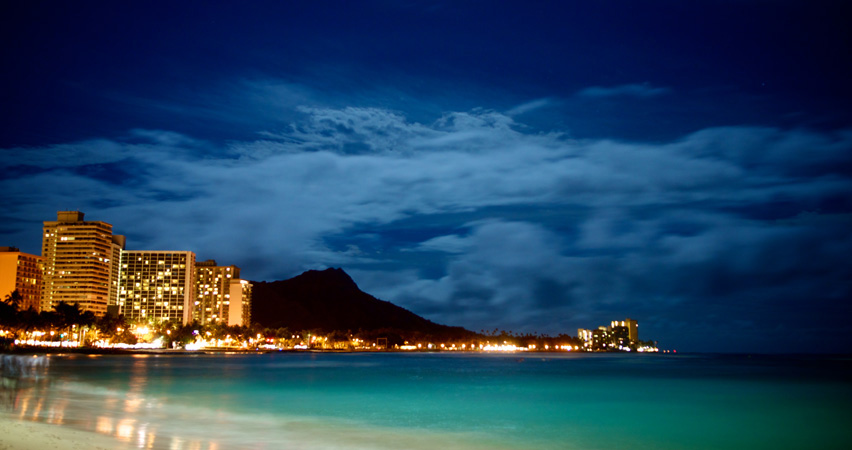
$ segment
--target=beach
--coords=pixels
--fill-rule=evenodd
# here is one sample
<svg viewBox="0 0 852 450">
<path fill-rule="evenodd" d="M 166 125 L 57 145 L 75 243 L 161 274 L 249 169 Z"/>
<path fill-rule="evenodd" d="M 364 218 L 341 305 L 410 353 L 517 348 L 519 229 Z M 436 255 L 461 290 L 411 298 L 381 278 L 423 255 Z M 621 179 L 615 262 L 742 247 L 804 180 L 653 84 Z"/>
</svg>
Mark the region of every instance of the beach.
<svg viewBox="0 0 852 450">
<path fill-rule="evenodd" d="M 12 417 L 6 414 L 0 414 L 0 450 L 94 450 L 128 449 L 134 448 L 111 437 L 57 425 L 34 422 Z"/>
<path fill-rule="evenodd" d="M 65 426 L 63 417 L 54 415 L 40 416 L 41 404 L 34 409 L 20 408 L 21 401 L 30 402 L 27 392 L 32 391 L 37 385 L 48 381 L 46 372 L 48 358 L 43 354 L 0 354 L 0 420 L 0 450 L 37 450 L 50 449 L 61 450 L 114 449 L 131 448 L 111 437 Z"/>
</svg>

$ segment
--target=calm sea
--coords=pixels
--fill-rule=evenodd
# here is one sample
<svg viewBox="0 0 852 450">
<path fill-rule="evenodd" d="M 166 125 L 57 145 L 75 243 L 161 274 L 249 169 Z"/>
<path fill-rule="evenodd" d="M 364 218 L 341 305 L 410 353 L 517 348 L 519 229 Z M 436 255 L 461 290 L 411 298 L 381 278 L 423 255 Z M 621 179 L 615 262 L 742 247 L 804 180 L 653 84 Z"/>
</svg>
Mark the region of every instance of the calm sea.
<svg viewBox="0 0 852 450">
<path fill-rule="evenodd" d="M 0 409 L 13 419 L 43 422 L 103 434 L 138 448 L 187 450 L 226 449 L 817 449 L 849 448 L 852 432 L 852 360 L 847 357 L 795 356 L 575 354 L 510 354 L 280 353 L 239 355 L 33 356 L 0 355 L 4 374 Z"/>
</svg>

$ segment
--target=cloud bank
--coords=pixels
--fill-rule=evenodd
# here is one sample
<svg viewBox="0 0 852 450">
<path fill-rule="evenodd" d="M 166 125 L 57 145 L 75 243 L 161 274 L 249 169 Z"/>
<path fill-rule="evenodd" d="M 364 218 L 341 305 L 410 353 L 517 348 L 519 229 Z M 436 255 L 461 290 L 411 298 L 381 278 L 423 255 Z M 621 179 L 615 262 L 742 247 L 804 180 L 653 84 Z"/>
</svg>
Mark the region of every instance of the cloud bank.
<svg viewBox="0 0 852 450">
<path fill-rule="evenodd" d="M 282 129 L 268 130 L 254 140 L 215 144 L 165 130 L 134 130 L 122 138 L 98 139 L 39 148 L 13 148 L 0 150 L 0 164 L 7 169 L 0 188 L 6 195 L 3 232 L 24 250 L 38 252 L 41 220 L 51 220 L 58 209 L 81 209 L 92 220 L 108 221 L 133 249 L 184 249 L 243 268 L 244 276 L 257 280 L 282 279 L 308 269 L 342 265 L 365 290 L 437 321 L 470 328 L 575 333 L 577 327 L 594 326 L 622 316 L 637 317 L 659 340 L 677 340 L 698 350 L 707 339 L 698 333 L 720 333 L 709 342 L 734 345 L 725 329 L 756 347 L 784 337 L 802 351 L 815 343 L 807 334 L 821 329 L 829 318 L 850 313 L 852 266 L 846 261 L 852 249 L 852 132 L 752 127 L 708 128 L 669 142 L 654 144 L 606 140 L 577 140 L 561 133 L 532 133 L 514 117 L 547 104 L 537 100 L 506 114 L 485 110 L 446 113 L 430 124 L 411 121 L 401 112 L 378 108 L 300 108 L 298 118 Z M 582 90 L 582 96 L 649 96 L 665 94 L 665 88 L 629 85 Z M 752 332 L 761 321 L 773 321 L 771 334 Z"/>
</svg>

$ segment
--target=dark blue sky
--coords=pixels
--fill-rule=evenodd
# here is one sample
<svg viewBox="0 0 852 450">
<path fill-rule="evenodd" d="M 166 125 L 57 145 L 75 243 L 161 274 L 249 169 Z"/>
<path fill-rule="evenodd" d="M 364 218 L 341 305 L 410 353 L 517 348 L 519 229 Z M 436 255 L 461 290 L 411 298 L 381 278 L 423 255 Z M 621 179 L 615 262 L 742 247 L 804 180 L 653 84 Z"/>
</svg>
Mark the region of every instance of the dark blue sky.
<svg viewBox="0 0 852 450">
<path fill-rule="evenodd" d="M 241 266 L 247 279 L 283 279 L 315 267 L 342 266 L 364 290 L 439 322 L 466 327 L 569 334 L 627 316 L 640 320 L 640 335 L 681 351 L 845 351 L 852 307 L 852 26 L 847 2 L 729 1 L 705 2 L 249 2 L 4 2 L 0 7 L 0 168 L 2 244 L 39 253 L 41 223 L 62 209 L 78 209 L 128 235 L 128 248 L 193 250 L 201 258 Z"/>
</svg>

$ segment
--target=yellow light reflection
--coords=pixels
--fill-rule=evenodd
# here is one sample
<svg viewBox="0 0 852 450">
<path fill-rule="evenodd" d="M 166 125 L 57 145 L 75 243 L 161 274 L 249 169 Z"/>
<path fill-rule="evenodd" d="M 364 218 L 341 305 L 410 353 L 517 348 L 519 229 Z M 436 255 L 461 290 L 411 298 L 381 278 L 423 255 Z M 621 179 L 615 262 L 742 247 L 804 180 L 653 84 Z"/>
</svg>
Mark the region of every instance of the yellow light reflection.
<svg viewBox="0 0 852 450">
<path fill-rule="evenodd" d="M 48 408 L 48 412 L 47 423 L 59 425 L 63 424 L 64 420 L 64 412 L 67 405 L 67 399 L 60 402 L 52 405 Z"/>
<path fill-rule="evenodd" d="M 181 450 L 183 447 L 183 440 L 176 436 L 173 436 L 171 440 L 170 446 L 169 449 L 172 450 Z"/>
<path fill-rule="evenodd" d="M 137 412 L 142 402 L 142 398 L 138 397 L 133 397 L 125 400 L 125 412 L 132 413 Z"/>
<path fill-rule="evenodd" d="M 146 436 L 147 424 L 142 424 L 139 428 L 137 432 L 137 448 L 144 448 L 145 446 L 146 440 Z"/>
<path fill-rule="evenodd" d="M 125 442 L 129 442 L 133 435 L 134 427 L 135 420 L 131 419 L 122 419 L 118 424 L 116 428 L 116 437 Z"/>
<path fill-rule="evenodd" d="M 110 435 L 113 431 L 113 427 L 112 418 L 105 416 L 99 416 L 96 421 L 96 431 L 100 433 Z"/>
<path fill-rule="evenodd" d="M 28 396 L 24 398 L 23 397 L 20 409 L 21 413 L 20 412 L 20 417 L 23 418 L 25 417 L 27 409 L 28 409 L 29 403 L 30 398 Z"/>
<path fill-rule="evenodd" d="M 156 438 L 156 434 L 153 430 L 147 434 L 147 444 L 146 449 L 153 449 Z"/>
<path fill-rule="evenodd" d="M 32 420 L 37 420 L 41 411 L 44 399 L 39 399 L 34 409 L 33 410 L 32 416 Z"/>
</svg>

